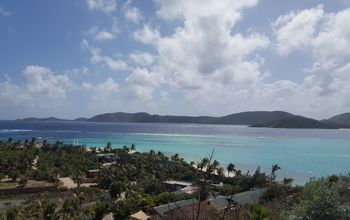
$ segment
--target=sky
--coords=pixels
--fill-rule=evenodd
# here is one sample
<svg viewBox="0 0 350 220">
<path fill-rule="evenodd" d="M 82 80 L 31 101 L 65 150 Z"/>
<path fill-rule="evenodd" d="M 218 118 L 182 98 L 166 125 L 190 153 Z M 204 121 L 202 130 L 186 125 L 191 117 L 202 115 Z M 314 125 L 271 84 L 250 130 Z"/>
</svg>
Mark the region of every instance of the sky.
<svg viewBox="0 0 350 220">
<path fill-rule="evenodd" d="M 38 0 L 0 0 L 0 119 L 13 119 L 27 117 L 45 117 L 52 116 L 71 119 L 79 117 L 88 117 L 105 112 L 148 112 L 154 114 L 181 115 L 206 115 L 219 116 L 244 111 L 267 110 L 281 110 L 319 119 L 350 111 L 350 0 L 316 1 L 244 0 L 86 0 L 62 0 L 58 1 Z"/>
</svg>

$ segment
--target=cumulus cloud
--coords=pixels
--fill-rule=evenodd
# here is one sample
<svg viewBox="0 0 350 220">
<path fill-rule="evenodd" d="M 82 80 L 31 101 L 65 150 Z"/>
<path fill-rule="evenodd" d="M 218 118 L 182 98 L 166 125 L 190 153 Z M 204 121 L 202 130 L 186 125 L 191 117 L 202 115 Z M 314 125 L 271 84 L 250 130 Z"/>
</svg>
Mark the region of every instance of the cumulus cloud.
<svg viewBox="0 0 350 220">
<path fill-rule="evenodd" d="M 133 3 L 129 0 L 123 5 L 123 11 L 124 15 L 127 20 L 137 24 L 138 23 L 142 20 L 143 16 L 142 17 L 142 13 L 140 9 L 131 5 Z"/>
<path fill-rule="evenodd" d="M 350 28 L 349 24 L 350 18 L 350 8 L 343 10 L 336 13 L 330 13 L 325 16 L 325 20 L 320 31 L 319 31 L 317 36 L 312 43 L 314 56 L 321 59 L 325 60 L 330 59 L 343 59 L 350 56 L 350 51 L 348 50 L 350 43 Z"/>
<path fill-rule="evenodd" d="M 227 0 L 223 1 L 177 1 L 168 0 L 164 1 L 157 1 L 160 8 L 156 14 L 165 19 L 179 19 L 183 21 L 183 26 L 176 28 L 175 33 L 169 36 L 159 37 L 146 41 L 155 43 L 159 54 L 161 67 L 167 75 L 169 84 L 176 88 L 183 89 L 202 89 L 212 86 L 206 84 L 223 83 L 229 85 L 241 83 L 254 83 L 260 80 L 259 62 L 253 59 L 248 58 L 248 56 L 260 49 L 266 48 L 269 43 L 269 39 L 263 35 L 258 33 L 252 33 L 245 36 L 239 33 L 232 33 L 233 26 L 241 19 L 241 10 L 251 7 L 256 5 L 256 1 L 231 1 Z M 149 27 L 145 26 L 142 32 L 151 32 Z"/>
<path fill-rule="evenodd" d="M 307 75 L 302 83 L 298 84 L 298 88 L 287 103 L 303 103 L 299 109 L 300 112 L 306 112 L 313 115 L 320 111 L 329 113 L 329 115 L 341 112 L 348 111 L 350 104 L 347 97 L 350 93 L 349 86 L 349 61 L 350 53 L 348 49 L 350 42 L 350 27 L 348 24 L 350 17 L 350 9 L 346 9 L 333 13 L 328 13 L 324 11 L 322 6 L 317 7 L 296 12 L 291 12 L 285 15 L 280 16 L 274 24 L 277 28 L 276 37 L 278 50 L 281 55 L 286 55 L 291 52 L 302 49 L 311 52 L 313 64 L 312 67 L 306 68 Z"/>
<path fill-rule="evenodd" d="M 150 72 L 148 69 L 144 68 L 137 68 L 126 78 L 126 82 L 136 85 L 147 87 L 153 87 L 159 85 L 163 80 L 162 74 L 159 72 L 154 72 L 156 71 Z"/>
<path fill-rule="evenodd" d="M 16 84 L 9 81 L 0 84 L 0 98 L 2 101 L 4 103 L 12 105 L 29 106 L 35 106 L 39 107 L 51 105 L 57 105 L 61 103 L 65 100 L 66 96 L 66 91 L 71 84 L 70 80 L 68 76 L 64 74 L 56 74 L 48 68 L 40 66 L 27 66 L 23 71 L 22 75 L 24 79 L 24 84 Z"/>
<path fill-rule="evenodd" d="M 127 65 L 128 66 L 126 62 L 120 59 L 114 59 L 108 56 L 104 55 L 102 55 L 102 51 L 100 48 L 91 46 L 88 42 L 87 40 L 83 39 L 81 43 L 82 48 L 85 49 L 89 50 L 91 54 L 90 61 L 93 64 L 97 64 L 102 63 L 106 65 L 109 69 L 116 71 L 123 70 L 127 69 Z"/>
<path fill-rule="evenodd" d="M 156 88 L 163 82 L 163 76 L 161 72 L 153 71 L 149 71 L 148 69 L 144 68 L 136 68 L 126 79 L 127 86 L 128 92 L 127 96 L 137 100 L 145 102 L 153 99 L 153 93 Z"/>
<path fill-rule="evenodd" d="M 159 7 L 157 13 L 162 19 L 179 21 L 183 24 L 175 28 L 171 34 L 162 36 L 158 29 L 145 25 L 134 33 L 134 40 L 153 46 L 157 52 L 157 58 L 152 65 L 165 75 L 162 84 L 170 87 L 169 91 L 161 90 L 156 93 L 166 92 L 168 103 L 175 103 L 180 109 L 190 109 L 198 114 L 205 114 L 212 112 L 219 114 L 250 110 L 273 110 L 280 109 L 319 118 L 326 114 L 330 115 L 347 110 L 350 106 L 350 102 L 345 98 L 350 94 L 348 76 L 349 49 L 346 45 L 350 45 L 349 28 L 347 24 L 349 14 L 348 9 L 334 13 L 326 13 L 322 5 L 312 8 L 299 11 L 293 11 L 281 16 L 272 24 L 276 38 L 276 47 L 279 55 L 285 56 L 294 51 L 303 50 L 311 52 L 314 65 L 310 68 L 301 69 L 299 74 L 306 74 L 305 78 L 300 83 L 285 79 L 266 83 L 261 70 L 265 60 L 259 56 L 259 51 L 268 48 L 271 42 L 266 36 L 260 33 L 250 32 L 244 34 L 234 31 L 234 27 L 242 18 L 242 10 L 255 6 L 257 1 L 203 1 L 178 1 L 167 0 L 156 1 Z M 136 73 L 132 73 L 127 80 L 134 85 L 146 87 L 140 83 L 149 82 L 149 74 L 140 68 Z M 145 100 L 151 99 L 152 90 L 145 91 Z M 134 92 L 137 96 L 143 94 L 136 88 Z M 330 105 L 324 106 L 324 103 L 333 103 Z M 171 97 L 177 97 L 170 101 Z"/>
<path fill-rule="evenodd" d="M 97 33 L 96 38 L 98 40 L 110 40 L 114 39 L 114 37 L 113 33 L 106 31 L 101 31 Z"/>
<path fill-rule="evenodd" d="M 347 48 L 350 43 L 350 29 L 348 23 L 350 16 L 350 8 L 334 13 L 326 13 L 324 10 L 322 4 L 314 8 L 307 9 L 297 12 L 292 11 L 285 15 L 281 15 L 273 24 L 275 31 L 277 49 L 280 55 L 287 55 L 291 52 L 300 49 L 311 49 L 315 58 L 324 60 L 335 59 L 342 59 L 349 56 L 350 52 Z"/>
<path fill-rule="evenodd" d="M 294 50 L 301 49 L 306 46 L 309 46 L 313 39 L 316 29 L 318 22 L 323 18 L 324 14 L 323 5 L 316 6 L 317 7 L 300 11 L 298 12 L 292 11 L 285 15 L 281 15 L 273 24 L 273 28 L 275 29 L 275 33 L 277 42 L 276 46 L 279 54 L 284 56 L 287 55 Z"/>
<path fill-rule="evenodd" d="M 160 38 L 160 34 L 158 30 L 154 28 L 150 27 L 150 25 L 146 24 L 148 25 L 144 25 L 143 28 L 138 30 L 134 32 L 133 36 L 135 40 L 145 44 L 153 44 L 157 42 Z"/>
<path fill-rule="evenodd" d="M 84 32 L 85 35 L 93 38 L 93 40 L 100 41 L 107 41 L 115 39 L 119 31 L 116 24 L 116 21 L 114 21 L 112 27 L 107 29 L 102 29 L 95 25 L 90 27 L 87 31 Z"/>
<path fill-rule="evenodd" d="M 137 65 L 143 66 L 147 66 L 153 64 L 155 61 L 155 57 L 151 54 L 147 52 L 137 51 L 134 52 L 130 54 L 129 55 L 129 59 L 134 63 Z"/>
<path fill-rule="evenodd" d="M 117 6 L 117 4 L 116 0 L 86 0 L 86 2 L 90 10 L 95 10 L 100 11 L 104 13 L 109 14 L 116 10 Z"/>
<path fill-rule="evenodd" d="M 105 81 L 93 87 L 96 93 L 94 94 L 93 99 L 100 101 L 103 100 L 107 101 L 110 99 L 114 99 L 116 94 L 119 92 L 119 85 L 115 80 L 111 78 L 107 78 Z"/>
</svg>

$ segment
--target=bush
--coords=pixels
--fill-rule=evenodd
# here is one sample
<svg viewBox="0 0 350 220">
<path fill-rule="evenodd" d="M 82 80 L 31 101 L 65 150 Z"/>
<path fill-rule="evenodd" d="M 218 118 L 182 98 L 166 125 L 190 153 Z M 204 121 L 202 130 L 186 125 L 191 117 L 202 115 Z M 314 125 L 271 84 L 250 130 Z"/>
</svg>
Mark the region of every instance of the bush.
<svg viewBox="0 0 350 220">
<path fill-rule="evenodd" d="M 300 202 L 294 207 L 292 211 L 287 213 L 287 218 L 293 220 L 300 219 L 311 220 L 315 219 L 320 220 L 341 220 L 350 219 L 350 203 L 349 199 L 350 189 L 350 183 L 343 181 L 339 178 L 335 178 L 334 176 L 330 178 L 313 179 L 305 185 L 304 190 L 301 195 Z"/>
</svg>

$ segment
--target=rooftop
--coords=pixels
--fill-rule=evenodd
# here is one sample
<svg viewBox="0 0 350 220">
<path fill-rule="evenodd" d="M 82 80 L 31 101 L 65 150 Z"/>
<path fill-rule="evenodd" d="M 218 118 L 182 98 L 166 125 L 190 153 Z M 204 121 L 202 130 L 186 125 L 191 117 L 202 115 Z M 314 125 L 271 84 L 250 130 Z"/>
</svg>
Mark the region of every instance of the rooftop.
<svg viewBox="0 0 350 220">
<path fill-rule="evenodd" d="M 171 203 L 154 207 L 154 209 L 161 217 L 163 216 L 168 212 L 174 209 L 183 207 L 188 205 L 197 204 L 198 202 L 198 200 L 196 199 L 190 199 L 186 200 L 182 200 L 175 203 Z"/>
<path fill-rule="evenodd" d="M 185 187 L 190 186 L 193 184 L 190 182 L 182 181 L 172 180 L 168 180 L 163 182 L 170 185 L 178 185 L 183 186 Z"/>
</svg>

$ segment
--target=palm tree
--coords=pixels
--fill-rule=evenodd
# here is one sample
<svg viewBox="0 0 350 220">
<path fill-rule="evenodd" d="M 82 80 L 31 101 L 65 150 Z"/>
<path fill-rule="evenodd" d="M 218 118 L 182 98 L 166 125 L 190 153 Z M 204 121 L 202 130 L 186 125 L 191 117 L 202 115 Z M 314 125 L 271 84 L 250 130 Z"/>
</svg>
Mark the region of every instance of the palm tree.
<svg viewBox="0 0 350 220">
<path fill-rule="evenodd" d="M 112 150 L 112 143 L 110 142 L 108 142 L 106 146 L 105 151 L 109 151 L 108 152 Z"/>
<path fill-rule="evenodd" d="M 171 156 L 171 160 L 174 162 L 177 162 L 179 159 L 179 154 L 177 153 Z"/>
<path fill-rule="evenodd" d="M 198 167 L 202 170 L 201 171 L 203 171 L 203 169 L 207 167 L 209 163 L 209 159 L 207 158 L 203 158 L 198 165 L 200 166 Z"/>
<path fill-rule="evenodd" d="M 271 182 L 275 180 L 276 178 L 276 171 L 280 170 L 281 168 L 276 164 L 275 163 L 272 167 L 270 179 Z"/>
<path fill-rule="evenodd" d="M 126 146 L 123 146 L 123 150 L 128 153 L 130 150 L 130 148 Z"/>
<path fill-rule="evenodd" d="M 60 209 L 59 212 L 62 216 L 63 220 L 65 220 L 69 217 L 73 215 L 78 209 L 78 203 L 74 200 L 76 199 L 65 199 L 62 204 Z"/>
<path fill-rule="evenodd" d="M 36 138 L 35 137 L 31 137 L 33 138 L 31 139 L 29 147 L 32 148 L 34 148 L 36 143 Z"/>
<path fill-rule="evenodd" d="M 77 184 L 77 188 L 79 189 L 81 184 L 85 178 L 85 174 L 81 171 L 79 170 L 77 170 L 73 172 L 73 179 Z"/>
<path fill-rule="evenodd" d="M 231 176 L 228 174 L 236 172 L 235 167 L 236 166 L 232 163 L 231 163 L 227 166 L 228 176 Z"/>
<path fill-rule="evenodd" d="M 34 208 L 32 207 L 28 206 L 30 207 L 24 207 L 20 209 L 18 215 L 19 219 L 33 219 L 38 218 L 38 214 L 36 209 L 32 209 Z"/>
<path fill-rule="evenodd" d="M 43 210 L 42 215 L 43 219 L 52 220 L 58 220 L 60 217 L 57 209 L 57 205 L 52 203 L 47 205 L 46 205 L 44 209 Z"/>
<path fill-rule="evenodd" d="M 48 146 L 48 142 L 47 139 L 44 139 L 42 145 L 44 148 Z"/>
<path fill-rule="evenodd" d="M 135 151 L 136 150 L 136 146 L 133 144 L 132 144 L 130 149 L 132 150 L 130 151 Z"/>
</svg>

